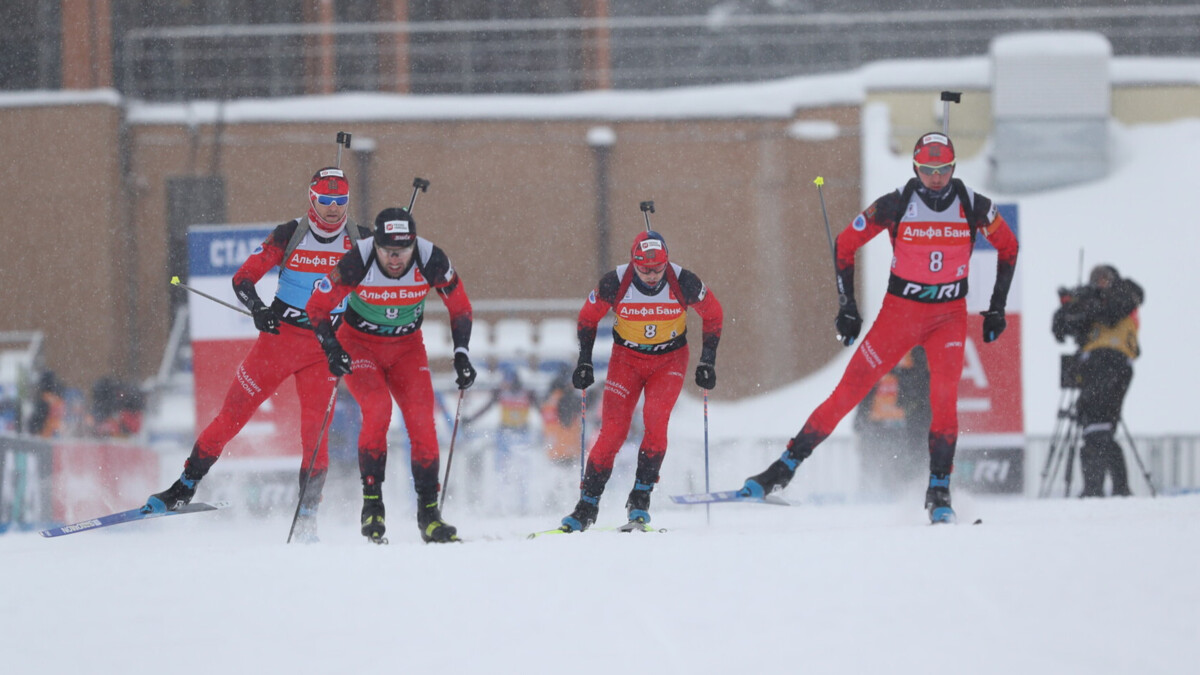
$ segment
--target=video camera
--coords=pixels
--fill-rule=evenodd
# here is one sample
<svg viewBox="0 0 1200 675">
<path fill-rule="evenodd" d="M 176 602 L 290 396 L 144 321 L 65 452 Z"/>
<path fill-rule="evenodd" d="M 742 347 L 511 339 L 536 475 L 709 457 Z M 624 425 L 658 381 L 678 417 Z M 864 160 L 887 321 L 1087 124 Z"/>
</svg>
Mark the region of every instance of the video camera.
<svg viewBox="0 0 1200 675">
<path fill-rule="evenodd" d="M 1069 336 L 1082 346 L 1091 327 L 1103 307 L 1103 299 L 1099 288 L 1088 285 L 1071 288 L 1059 287 L 1058 292 L 1061 307 L 1053 313 L 1052 330 L 1055 340 L 1061 343 Z"/>
</svg>

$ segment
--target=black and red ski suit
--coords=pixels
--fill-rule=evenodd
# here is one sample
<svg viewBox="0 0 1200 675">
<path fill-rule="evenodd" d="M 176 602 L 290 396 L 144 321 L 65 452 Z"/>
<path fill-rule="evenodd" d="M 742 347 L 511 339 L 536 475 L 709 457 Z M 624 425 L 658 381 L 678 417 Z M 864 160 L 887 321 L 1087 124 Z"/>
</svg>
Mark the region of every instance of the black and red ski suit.
<svg viewBox="0 0 1200 675">
<path fill-rule="evenodd" d="M 929 435 L 931 473 L 946 477 L 951 473 L 958 433 L 957 394 L 962 371 L 966 334 L 966 297 L 970 256 L 977 236 L 982 235 L 998 252 L 997 276 L 989 309 L 1003 314 L 1017 259 L 1018 244 L 1014 234 L 989 198 L 974 192 L 954 178 L 941 202 L 922 193 L 919 180 L 913 177 L 906 186 L 882 197 L 858 215 L 837 238 L 835 253 L 840 291 L 853 304 L 855 252 L 879 233 L 887 231 L 893 245 L 893 256 L 887 293 L 876 320 L 858 348 L 832 394 L 813 411 L 789 447 L 791 458 L 802 460 L 832 432 L 841 419 L 861 401 L 878 380 L 917 344 L 923 347 L 929 363 L 932 418 Z"/>
<path fill-rule="evenodd" d="M 364 240 L 344 256 L 313 293 L 307 307 L 315 331 L 333 335 L 331 312 L 349 295 L 346 312 L 335 336 L 352 359 L 352 372 L 345 377 L 347 385 L 362 411 L 363 421 L 358 441 L 359 470 L 365 487 L 378 490 L 384 478 L 387 455 L 387 433 L 391 418 L 393 396 L 401 409 L 411 446 L 411 467 L 415 490 L 424 505 L 435 500 L 439 489 L 439 448 L 434 417 L 435 399 L 422 329 L 427 293 L 435 291 L 449 310 L 452 336 L 456 352 L 467 353 L 472 326 L 472 308 L 464 286 L 443 250 L 418 236 L 411 263 L 399 278 L 387 277 L 378 263 L 372 239 Z"/>
</svg>

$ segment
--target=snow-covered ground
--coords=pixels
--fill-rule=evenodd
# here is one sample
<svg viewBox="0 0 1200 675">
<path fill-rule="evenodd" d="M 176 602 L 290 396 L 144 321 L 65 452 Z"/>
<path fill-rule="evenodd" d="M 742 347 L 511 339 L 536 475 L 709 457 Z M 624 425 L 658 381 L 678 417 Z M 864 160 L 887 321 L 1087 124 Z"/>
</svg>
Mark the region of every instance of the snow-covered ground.
<svg viewBox="0 0 1200 675">
<path fill-rule="evenodd" d="M 449 505 L 447 515 L 469 542 L 460 545 L 422 546 L 405 500 L 389 501 L 390 547 L 369 546 L 356 534 L 357 505 L 332 501 L 323 508 L 321 545 L 286 546 L 290 509 L 256 520 L 236 509 L 127 525 L 50 540 L 16 532 L 0 537 L 0 662 L 5 673 L 327 673 L 355 671 L 481 673 L 697 673 L 778 671 L 816 673 L 1182 673 L 1200 666 L 1200 495 L 1091 501 L 982 498 L 956 492 L 960 526 L 926 526 L 919 485 L 898 504 L 807 502 L 790 508 L 726 504 L 713 509 L 670 507 L 664 495 L 682 484 L 679 475 L 666 477 L 655 501 L 655 524 L 671 530 L 665 534 L 594 533 L 523 540 L 526 533 L 555 526 L 560 512 L 503 516 Z M 1048 333 L 1056 286 L 1074 284 L 1080 247 L 1088 265 L 1109 261 L 1147 288 L 1142 335 L 1146 354 L 1137 364 L 1125 416 L 1136 433 L 1200 432 L 1191 394 L 1200 366 L 1191 355 L 1193 290 L 1199 286 L 1194 208 L 1200 117 L 1168 124 L 1112 129 L 1113 171 L 1107 180 L 1036 195 L 1006 196 L 987 190 L 984 158 L 960 163 L 959 177 L 998 200 L 1019 202 L 1026 426 L 1033 433 L 1049 433 L 1057 405 L 1057 346 Z M 762 435 L 788 437 L 832 387 L 843 365 L 837 361 L 812 378 L 752 400 L 711 405 L 714 450 L 749 427 Z M 877 109 L 864 115 L 867 199 L 899 185 L 909 174 L 907 160 L 887 153 Z M 700 431 L 700 400 L 685 397 L 675 414 L 667 470 L 678 474 Z M 887 265 L 885 242 L 865 254 L 862 308 L 873 318 Z M 714 456 L 714 488 L 762 469 L 763 457 Z M 617 524 L 627 484 L 614 477 L 600 524 Z M 464 472 L 451 490 L 469 490 Z M 397 480 L 388 494 L 401 495 L 405 487 Z"/>
<path fill-rule="evenodd" d="M 732 505 L 713 509 L 710 527 L 702 509 L 660 512 L 667 534 L 590 533 L 525 540 L 524 533 L 554 525 L 545 518 L 469 518 L 458 522 L 469 544 L 423 546 L 407 513 L 392 515 L 391 546 L 373 547 L 357 536 L 352 519 L 325 523 L 320 546 L 284 545 L 290 512 L 264 521 L 199 513 L 44 541 L 33 534 L 0 536 L 0 554 L 5 580 L 0 596 L 0 648 L 6 673 L 287 673 L 293 675 L 356 672 L 536 673 L 700 673 L 745 672 L 858 673 L 1190 673 L 1200 662 L 1200 574 L 1200 495 L 1166 499 L 958 501 L 965 522 L 981 516 L 985 524 L 930 527 L 914 504 L 794 507 Z"/>
</svg>

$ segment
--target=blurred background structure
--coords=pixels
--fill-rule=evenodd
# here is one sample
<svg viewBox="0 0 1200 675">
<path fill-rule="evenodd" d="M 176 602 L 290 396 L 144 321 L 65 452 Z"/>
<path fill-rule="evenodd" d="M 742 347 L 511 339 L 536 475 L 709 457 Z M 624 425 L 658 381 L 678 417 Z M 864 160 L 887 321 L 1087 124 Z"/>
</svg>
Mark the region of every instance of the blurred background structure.
<svg viewBox="0 0 1200 675">
<path fill-rule="evenodd" d="M 941 126 L 940 89 L 964 90 L 952 132 L 963 161 L 985 154 L 1003 116 L 1027 109 L 998 104 L 991 72 L 996 41 L 1017 33 L 1046 32 L 1043 48 L 1053 50 L 1061 30 L 1091 35 L 1097 129 L 1110 119 L 1126 123 L 1157 122 L 1199 114 L 1200 86 L 1193 77 L 1105 80 L 1107 58 L 1200 58 L 1200 5 L 1176 0 L 1140 4 L 1073 0 L 1048 8 L 1034 0 L 1007 2 L 917 0 L 899 9 L 884 0 L 514 0 L 507 2 L 408 0 L 6 0 L 0 9 L 8 34 L 0 44 L 0 144 L 5 148 L 4 183 L 22 196 L 20 222 L 6 229 L 0 254 L 0 432 L 26 433 L 47 371 L 54 371 L 66 422 L 54 428 L 90 435 L 113 427 L 142 442 L 189 443 L 193 418 L 167 419 L 186 407 L 192 393 L 187 298 L 167 283 L 173 275 L 188 280 L 187 228 L 202 224 L 275 224 L 303 214 L 304 184 L 315 168 L 332 163 L 336 131 L 352 131 L 355 142 L 344 164 L 352 184 L 352 217 L 362 222 L 406 195 L 414 175 L 433 181 L 418 207 L 423 234 L 447 250 L 469 289 L 479 322 L 471 348 L 488 370 L 479 382 L 485 399 L 508 367 L 546 404 L 562 364 L 573 362 L 573 316 L 602 272 L 621 262 L 642 220 L 636 203 L 652 198 L 674 258 L 700 274 L 726 305 L 726 326 L 715 399 L 736 399 L 766 392 L 815 372 L 841 350 L 829 334 L 832 273 L 812 177 L 822 174 L 834 230 L 862 207 L 861 115 L 873 103 L 888 106 L 892 148 L 903 153 L 918 133 Z M 122 390 L 118 410 L 147 414 L 146 423 L 90 424 L 81 392 Z M 428 329 L 434 370 L 449 373 L 440 304 L 433 301 Z M 489 445 L 493 437 L 467 430 L 463 448 Z M 547 411 L 528 422 L 534 431 L 555 418 Z M 860 79 L 836 79 L 857 68 L 871 73 Z M 921 76 L 892 79 L 890 67 Z"/>
<path fill-rule="evenodd" d="M 249 3 L 232 0 L 9 0 L 0 12 L 11 35 L 0 48 L 0 89 L 46 89 L 112 86 L 127 97 L 157 101 L 289 96 L 354 91 L 413 93 L 559 93 L 592 89 L 639 89 L 749 81 L 851 69 L 876 60 L 980 55 L 995 35 L 1036 30 L 1084 30 L 1105 35 L 1117 55 L 1176 56 L 1200 54 L 1200 10 L 1188 0 L 1124 3 L 1107 0 L 1074 0 L 1048 5 L 1037 0 L 1015 0 L 1007 2 L 920 0 L 899 4 L 882 0 L 683 0 L 653 3 L 640 0 L 531 0 L 442 2 L 435 0 L 277 0 Z"/>
</svg>

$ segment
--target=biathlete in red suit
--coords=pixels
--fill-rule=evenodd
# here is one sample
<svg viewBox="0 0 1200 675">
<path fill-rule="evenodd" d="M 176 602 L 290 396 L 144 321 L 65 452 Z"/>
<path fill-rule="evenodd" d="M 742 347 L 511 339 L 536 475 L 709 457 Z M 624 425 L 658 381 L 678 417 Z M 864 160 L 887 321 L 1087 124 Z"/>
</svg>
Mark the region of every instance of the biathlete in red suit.
<svg viewBox="0 0 1200 675">
<path fill-rule="evenodd" d="M 382 491 L 387 455 L 387 431 L 390 421 L 393 395 L 401 410 L 411 444 L 411 469 L 418 502 L 418 524 L 424 542 L 456 541 L 456 528 L 443 522 L 438 506 L 439 447 L 434 420 L 434 393 L 421 329 L 427 294 L 434 289 L 449 310 L 455 351 L 454 362 L 459 390 L 471 386 L 476 375 L 467 354 L 472 325 L 472 307 L 462 282 L 443 250 L 417 235 L 415 221 L 405 208 L 386 208 L 376 216 L 373 238 L 360 241 L 318 285 L 307 306 L 318 340 L 326 354 L 330 373 L 345 376 L 349 388 L 362 410 L 363 420 L 358 449 L 363 489 L 362 534 L 378 544 L 384 541 L 385 524 Z M 335 332 L 331 313 L 349 294 L 349 302 L 340 328 Z"/>
<path fill-rule="evenodd" d="M 837 424 L 913 346 L 922 345 L 929 361 L 932 417 L 929 434 L 930 478 L 925 504 L 932 522 L 953 522 L 949 488 L 958 431 L 956 404 L 966 336 L 966 301 L 969 261 L 976 237 L 982 234 L 999 253 L 996 280 L 983 325 L 983 342 L 992 342 L 1006 329 L 1005 308 L 1019 250 L 1015 236 L 990 199 L 972 191 L 953 177 L 955 157 L 952 141 L 941 133 L 922 135 L 913 149 L 915 179 L 871 204 L 837 237 L 836 254 L 840 309 L 835 322 L 842 343 L 849 347 L 857 339 L 862 323 L 853 293 L 855 251 L 881 232 L 889 233 L 894 253 L 887 293 L 879 314 L 832 394 L 815 410 L 781 456 L 762 473 L 746 480 L 742 495 L 759 498 L 789 484 L 798 465 L 832 432 Z"/>
<path fill-rule="evenodd" d="M 301 541 L 316 540 L 315 518 L 328 466 L 327 431 L 320 433 L 336 381 L 328 372 L 320 345 L 313 338 L 305 308 L 314 286 L 358 239 L 370 236 L 367 230 L 347 221 L 349 184 L 341 168 L 329 167 L 319 170 L 310 181 L 308 215 L 278 226 L 241 266 L 232 279 L 236 296 L 250 311 L 260 333 L 248 355 L 239 366 L 218 415 L 198 436 L 181 476 L 168 490 L 150 497 L 146 508 L 153 511 L 172 510 L 191 501 L 197 484 L 220 456 L 225 445 L 243 428 L 256 410 L 289 377 L 295 377 L 301 412 L 301 435 L 302 459 L 300 475 L 303 496 L 295 532 Z M 270 307 L 262 303 L 254 284 L 275 266 L 280 267 L 277 293 Z M 311 464 L 312 476 L 305 476 Z"/>
<path fill-rule="evenodd" d="M 695 309 L 702 319 L 702 351 L 694 381 L 706 391 L 716 386 L 715 359 L 723 322 L 722 308 L 716 297 L 694 273 L 670 262 L 664 238 L 655 231 L 640 232 L 632 247 L 631 262 L 605 274 L 580 311 L 577 331 L 581 349 L 572 384 L 583 391 L 594 382 L 592 354 L 598 323 L 611 308 L 616 316 L 613 347 L 604 389 L 600 435 L 589 453 L 579 501 L 573 512 L 562 520 L 562 530 L 570 532 L 584 530 L 596 520 L 599 499 L 611 474 L 615 456 L 626 439 L 638 399 L 644 393 L 643 417 L 645 430 L 638 455 L 635 483 L 626 504 L 629 522 L 649 523 L 650 494 L 657 482 L 667 446 L 667 431 L 670 414 L 682 389 L 689 356 L 686 338 L 686 310 Z"/>
</svg>

